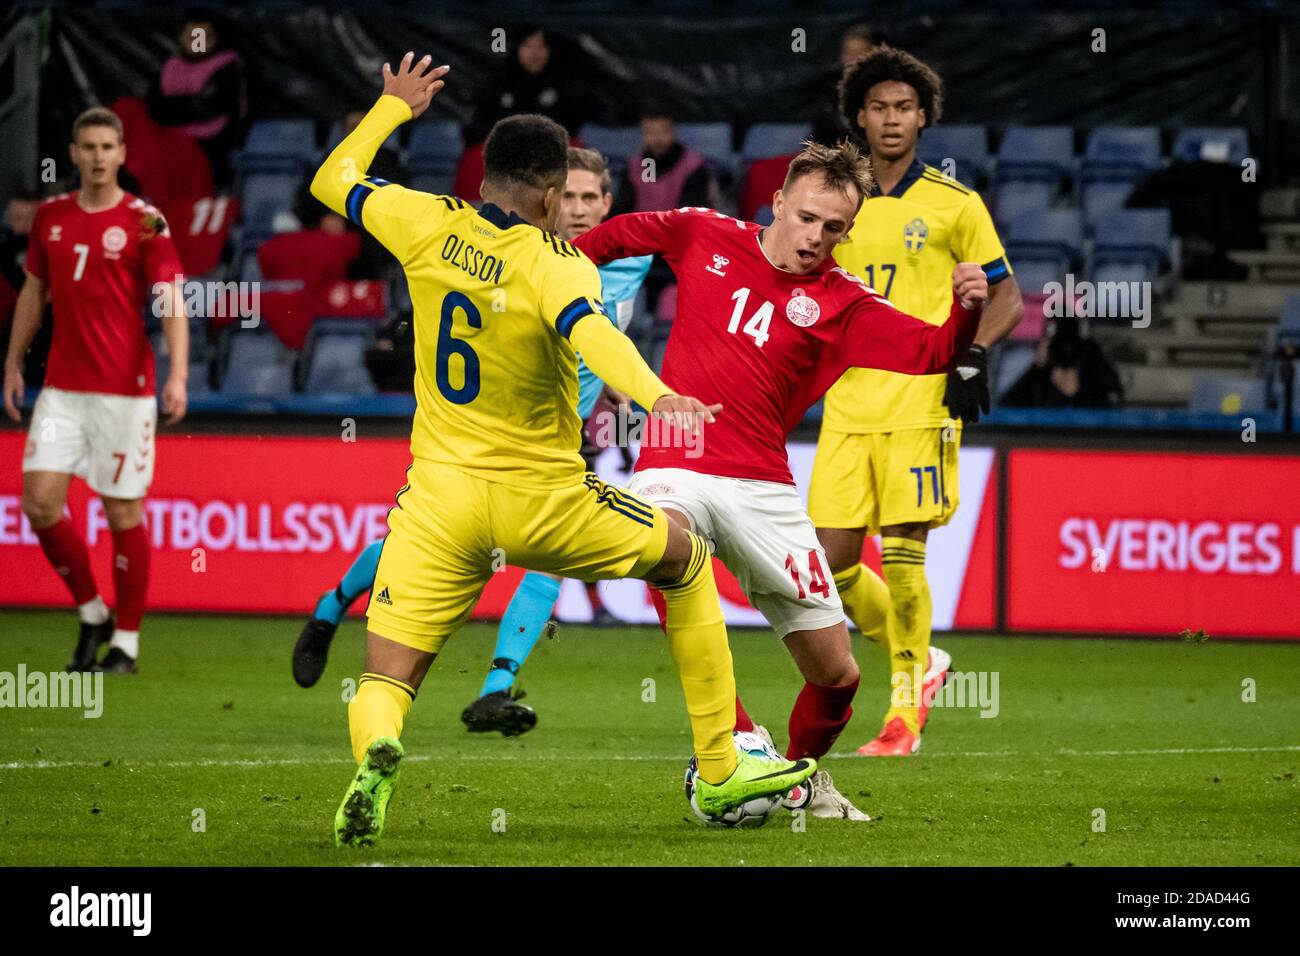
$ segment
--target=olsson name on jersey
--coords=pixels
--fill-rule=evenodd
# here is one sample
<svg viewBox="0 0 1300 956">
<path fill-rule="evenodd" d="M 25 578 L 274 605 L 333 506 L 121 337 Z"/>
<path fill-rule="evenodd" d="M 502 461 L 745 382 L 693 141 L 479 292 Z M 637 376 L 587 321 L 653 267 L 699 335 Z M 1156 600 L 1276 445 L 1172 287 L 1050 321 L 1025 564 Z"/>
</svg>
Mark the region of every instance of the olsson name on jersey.
<svg viewBox="0 0 1300 956">
<path fill-rule="evenodd" d="M 500 285 L 506 265 L 505 260 L 479 249 L 455 233 L 449 233 L 443 245 L 441 252 L 442 259 L 482 282 Z"/>
</svg>

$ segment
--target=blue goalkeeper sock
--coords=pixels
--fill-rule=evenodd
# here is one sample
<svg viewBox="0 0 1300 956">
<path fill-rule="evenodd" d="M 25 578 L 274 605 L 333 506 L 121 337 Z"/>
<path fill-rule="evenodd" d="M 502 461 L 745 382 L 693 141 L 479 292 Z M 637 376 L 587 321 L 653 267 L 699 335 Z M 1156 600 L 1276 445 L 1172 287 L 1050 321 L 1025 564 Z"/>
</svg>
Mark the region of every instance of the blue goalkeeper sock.
<svg viewBox="0 0 1300 956">
<path fill-rule="evenodd" d="M 314 612 L 314 616 L 337 625 L 353 602 L 363 593 L 371 589 L 374 581 L 384 539 L 380 538 L 368 545 L 357 557 L 344 575 L 338 586 L 332 591 L 322 596 Z"/>
<path fill-rule="evenodd" d="M 524 662 L 539 638 L 559 596 L 561 582 L 538 573 L 528 572 L 522 579 L 500 623 L 492 668 L 485 679 L 480 696 L 508 689 L 514 681 L 515 673 Z M 509 662 L 513 667 L 501 666 L 500 661 Z"/>
</svg>

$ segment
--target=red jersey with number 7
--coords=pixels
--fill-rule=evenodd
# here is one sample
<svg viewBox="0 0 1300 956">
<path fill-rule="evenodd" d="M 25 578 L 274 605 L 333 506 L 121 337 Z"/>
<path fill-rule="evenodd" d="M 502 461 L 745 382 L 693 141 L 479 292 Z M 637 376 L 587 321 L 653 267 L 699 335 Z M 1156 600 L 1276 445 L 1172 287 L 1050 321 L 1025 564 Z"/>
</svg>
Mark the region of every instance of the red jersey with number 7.
<svg viewBox="0 0 1300 956">
<path fill-rule="evenodd" d="M 91 213 L 81 208 L 74 192 L 48 199 L 36 210 L 24 270 L 47 284 L 53 309 L 54 325 L 44 384 L 66 390 L 137 396 L 154 394 L 154 359 L 146 331 L 144 310 L 155 302 L 155 285 L 181 279 L 182 268 L 165 221 L 156 208 L 128 193 L 113 207 Z"/>
<path fill-rule="evenodd" d="M 760 246 L 761 227 L 707 209 L 689 208 L 665 212 L 637 213 L 614 217 L 572 241 L 598 265 L 623 257 L 658 253 L 668 262 L 678 281 L 677 311 L 666 347 L 661 378 L 674 392 L 724 407 L 713 424 L 705 424 L 697 441 L 689 441 L 667 429 L 646 429 L 636 469 L 680 468 L 718 476 L 791 483 L 785 439 L 813 403 L 851 366 L 915 374 L 948 372 L 970 346 L 978 326 L 979 312 L 963 308 L 955 296 L 948 321 L 939 327 L 898 311 L 884 298 L 829 258 L 810 274 L 796 275 L 774 266 Z"/>
</svg>

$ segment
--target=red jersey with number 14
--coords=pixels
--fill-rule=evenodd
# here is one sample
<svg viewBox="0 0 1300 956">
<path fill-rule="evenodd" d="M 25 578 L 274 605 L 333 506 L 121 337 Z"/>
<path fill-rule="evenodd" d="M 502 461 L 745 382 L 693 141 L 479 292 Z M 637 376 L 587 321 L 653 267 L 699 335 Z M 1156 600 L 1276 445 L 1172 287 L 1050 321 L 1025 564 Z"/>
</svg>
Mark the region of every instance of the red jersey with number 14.
<svg viewBox="0 0 1300 956">
<path fill-rule="evenodd" d="M 785 438 L 809 408 L 849 367 L 866 367 L 913 374 L 946 373 L 967 350 L 978 327 L 978 311 L 963 309 L 955 297 L 948 322 L 938 327 L 902 312 L 830 258 L 810 274 L 796 275 L 773 266 L 760 246 L 761 227 L 710 210 L 690 209 L 616 216 L 572 241 L 598 265 L 617 258 L 658 253 L 669 263 L 678 281 L 677 311 L 664 356 L 662 379 L 675 392 L 725 407 L 714 424 L 706 424 L 695 449 L 669 430 L 647 429 L 636 469 L 671 467 L 727 477 L 793 483 L 786 454 Z"/>
<path fill-rule="evenodd" d="M 152 303 L 154 283 L 172 283 L 182 272 L 165 220 L 155 207 L 128 193 L 113 207 L 91 213 L 81 208 L 72 192 L 45 201 L 38 209 L 32 225 L 25 270 L 48 285 L 55 321 L 44 384 L 60 389 L 137 396 L 154 394 L 154 359 L 145 328 L 144 309 Z"/>
</svg>

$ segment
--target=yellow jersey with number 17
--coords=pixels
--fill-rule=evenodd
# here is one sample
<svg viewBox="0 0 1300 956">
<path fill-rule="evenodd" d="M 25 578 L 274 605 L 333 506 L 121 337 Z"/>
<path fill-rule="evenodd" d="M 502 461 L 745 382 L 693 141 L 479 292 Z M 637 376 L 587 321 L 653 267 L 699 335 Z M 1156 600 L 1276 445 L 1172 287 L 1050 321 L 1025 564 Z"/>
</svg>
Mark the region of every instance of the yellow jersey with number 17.
<svg viewBox="0 0 1300 956">
<path fill-rule="evenodd" d="M 978 194 L 917 159 L 888 196 L 873 192 L 862 205 L 846 241 L 838 245 L 833 255 L 840 266 L 860 277 L 898 309 L 938 326 L 947 321 L 952 299 L 952 272 L 958 262 L 981 263 L 991 286 L 1012 274 L 991 217 Z M 943 400 L 946 375 L 911 376 L 882 370 L 851 368 L 827 392 L 822 427 L 848 433 L 867 433 L 940 426 L 950 417 Z"/>
<path fill-rule="evenodd" d="M 593 263 L 570 244 L 488 203 L 479 211 L 461 199 L 418 192 L 364 174 L 378 147 L 400 123 L 410 118 L 409 106 L 396 97 L 384 96 L 321 168 L 312 184 L 312 193 L 376 237 L 403 265 L 414 309 L 416 410 L 411 443 L 413 459 L 456 466 L 485 479 L 542 488 L 579 482 L 585 467 L 579 454 L 581 425 L 576 412 L 578 392 L 577 357 L 568 335 L 579 318 L 604 313 L 599 276 Z"/>
</svg>

